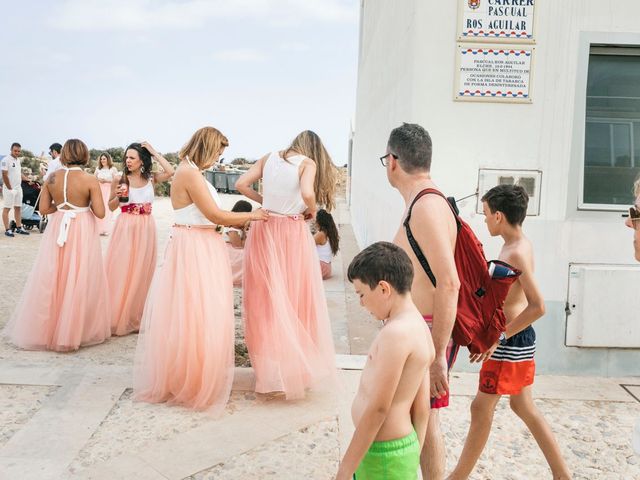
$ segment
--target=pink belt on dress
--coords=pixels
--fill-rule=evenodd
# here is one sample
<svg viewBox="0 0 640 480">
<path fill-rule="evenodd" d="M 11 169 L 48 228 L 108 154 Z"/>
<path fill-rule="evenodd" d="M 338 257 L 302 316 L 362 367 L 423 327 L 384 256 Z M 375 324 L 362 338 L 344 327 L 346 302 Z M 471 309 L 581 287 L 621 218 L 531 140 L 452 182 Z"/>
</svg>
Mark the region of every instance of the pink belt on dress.
<svg viewBox="0 0 640 480">
<path fill-rule="evenodd" d="M 305 220 L 304 216 L 305 215 L 301 213 L 299 214 L 281 214 L 276 212 L 270 211 L 268 211 L 270 216 L 282 218 L 288 218 L 295 221 L 300 220 Z"/>
<path fill-rule="evenodd" d="M 124 205 L 120 207 L 122 213 L 127 213 L 137 215 L 150 215 L 152 212 L 152 203 L 129 203 L 131 204 Z"/>
<path fill-rule="evenodd" d="M 217 233 L 222 233 L 223 226 L 214 224 L 179 224 L 175 223 L 171 226 L 175 228 L 179 228 L 192 229 L 192 228 L 199 229 L 213 229 Z"/>
</svg>

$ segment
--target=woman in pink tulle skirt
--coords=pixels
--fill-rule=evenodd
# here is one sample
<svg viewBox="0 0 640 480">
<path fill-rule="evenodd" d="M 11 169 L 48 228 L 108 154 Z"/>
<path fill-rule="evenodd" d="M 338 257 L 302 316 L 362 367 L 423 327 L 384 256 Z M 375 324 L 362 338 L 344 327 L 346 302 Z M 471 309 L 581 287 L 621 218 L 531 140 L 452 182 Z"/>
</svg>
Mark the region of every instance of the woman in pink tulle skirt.
<svg viewBox="0 0 640 480">
<path fill-rule="evenodd" d="M 157 252 L 156 227 L 152 214 L 152 205 L 154 198 L 154 184 L 168 180 L 173 176 L 174 168 L 150 144 L 145 142 L 129 144 L 125 152 L 125 167 L 123 173 L 128 181 L 128 185 L 120 185 L 120 178 L 113 179 L 109 201 L 109 207 L 112 211 L 119 207 L 121 211 L 115 223 L 105 262 L 110 294 L 112 313 L 111 330 L 113 335 L 125 335 L 139 330 L 142 313 L 156 265 Z M 152 173 L 152 157 L 158 161 L 164 171 Z"/>
<path fill-rule="evenodd" d="M 236 188 L 249 198 L 261 203 L 270 213 L 269 221 L 252 225 L 245 246 L 243 295 L 246 342 L 256 377 L 256 393 L 284 392 L 287 399 L 303 398 L 305 389 L 334 378 L 335 372 L 335 356 L 329 318 L 316 246 L 304 217 L 314 218 L 318 203 L 331 210 L 335 188 L 335 168 L 319 137 L 314 132 L 306 131 L 298 135 L 287 150 L 268 154 L 255 163 L 237 182 Z M 263 195 L 258 194 L 250 186 L 261 178 L 263 182 Z"/>
<path fill-rule="evenodd" d="M 63 167 L 51 175 L 43 186 L 40 201 L 40 212 L 49 215 L 48 226 L 43 235 L 38 253 L 15 311 L 5 330 L 13 344 L 25 349 L 39 350 L 72 351 L 84 346 L 100 343 L 110 336 L 110 306 L 107 291 L 107 283 L 95 218 L 103 218 L 105 210 L 98 181 L 82 170 L 89 160 L 89 150 L 81 140 L 68 140 L 62 149 L 61 156 Z"/>
<path fill-rule="evenodd" d="M 230 264 L 225 244 L 215 225 L 240 225 L 253 219 L 264 219 L 268 215 L 262 210 L 250 213 L 230 213 L 219 208 L 220 202 L 215 188 L 203 179 L 202 170 L 214 164 L 228 143 L 226 137 L 213 127 L 204 127 L 196 132 L 179 154 L 181 161 L 172 184 L 171 199 L 176 219 L 162 266 L 156 273 L 145 309 L 137 348 L 134 375 L 134 396 L 138 400 L 154 403 L 165 402 L 199 410 L 209 409 L 215 414 L 220 413 L 228 401 L 233 379 L 234 359 L 234 314 Z"/>
<path fill-rule="evenodd" d="M 111 185 L 118 172 L 116 168 L 113 165 L 112 158 L 108 152 L 102 152 L 98 158 L 98 165 L 95 171 L 95 175 L 100 185 L 104 204 L 107 205 L 111 194 Z M 113 223 L 112 213 L 110 209 L 106 208 L 105 215 L 103 219 L 97 219 L 98 230 L 100 235 L 109 235 L 112 229 Z"/>
</svg>

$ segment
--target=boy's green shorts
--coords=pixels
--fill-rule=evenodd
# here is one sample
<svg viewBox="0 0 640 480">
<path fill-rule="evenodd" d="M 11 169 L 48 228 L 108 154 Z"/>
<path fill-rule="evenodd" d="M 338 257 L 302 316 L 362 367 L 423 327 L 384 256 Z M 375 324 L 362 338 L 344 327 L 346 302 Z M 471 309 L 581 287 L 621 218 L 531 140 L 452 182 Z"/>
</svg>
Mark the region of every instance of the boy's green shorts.
<svg viewBox="0 0 640 480">
<path fill-rule="evenodd" d="M 420 453 L 420 449 L 417 435 L 414 431 L 405 437 L 398 439 L 386 441 L 374 442 L 361 462 L 353 478 L 357 480 L 417 480 L 417 473 L 419 465 Z"/>
</svg>

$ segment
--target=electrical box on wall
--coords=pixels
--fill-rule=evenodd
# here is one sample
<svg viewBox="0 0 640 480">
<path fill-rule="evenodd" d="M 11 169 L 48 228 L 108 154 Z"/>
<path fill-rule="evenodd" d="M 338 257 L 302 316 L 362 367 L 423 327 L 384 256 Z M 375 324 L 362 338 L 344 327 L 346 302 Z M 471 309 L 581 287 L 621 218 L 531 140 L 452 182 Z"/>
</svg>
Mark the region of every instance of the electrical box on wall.
<svg viewBox="0 0 640 480">
<path fill-rule="evenodd" d="M 640 283 L 640 265 L 580 264 L 569 264 L 568 293 L 566 307 L 566 346 L 622 348 L 640 348 L 640 328 L 638 328 L 639 309 L 638 300 L 638 287 Z"/>
<path fill-rule="evenodd" d="M 481 199 L 484 194 L 492 188 L 502 184 L 519 185 L 523 187 L 529 196 L 529 201 L 527 215 L 531 215 L 535 216 L 540 214 L 540 199 L 542 171 L 538 170 L 520 170 L 498 169 L 486 169 L 480 168 L 478 178 L 478 199 L 476 212 L 480 214 L 483 213 Z"/>
</svg>

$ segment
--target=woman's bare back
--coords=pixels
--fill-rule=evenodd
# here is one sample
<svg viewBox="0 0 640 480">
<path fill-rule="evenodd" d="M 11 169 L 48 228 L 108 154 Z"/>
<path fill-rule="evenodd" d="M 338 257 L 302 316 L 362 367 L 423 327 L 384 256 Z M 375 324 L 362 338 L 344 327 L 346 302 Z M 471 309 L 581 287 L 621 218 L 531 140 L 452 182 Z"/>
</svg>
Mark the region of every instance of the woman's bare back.
<svg viewBox="0 0 640 480">
<path fill-rule="evenodd" d="M 71 170 L 68 172 L 67 185 L 67 202 L 78 207 L 86 207 L 90 204 L 92 180 L 95 178 L 83 171 Z M 56 205 L 61 205 L 64 201 L 64 178 L 66 173 L 66 169 L 60 169 L 53 174 L 48 180 L 48 188 L 52 198 Z"/>
</svg>

